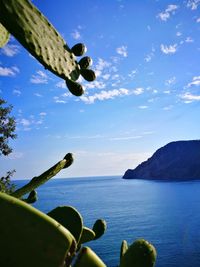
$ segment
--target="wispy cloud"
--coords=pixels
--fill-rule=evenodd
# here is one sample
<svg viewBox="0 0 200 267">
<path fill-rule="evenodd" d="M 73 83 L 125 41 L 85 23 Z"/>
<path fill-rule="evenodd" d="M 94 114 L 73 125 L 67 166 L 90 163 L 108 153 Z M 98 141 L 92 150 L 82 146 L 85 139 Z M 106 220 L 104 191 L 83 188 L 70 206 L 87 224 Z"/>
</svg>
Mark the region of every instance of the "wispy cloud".
<svg viewBox="0 0 200 267">
<path fill-rule="evenodd" d="M 200 95 L 195 95 L 189 92 L 185 92 L 187 93 L 181 95 L 180 97 L 187 102 L 184 103 L 189 103 L 195 101 L 200 101 Z"/>
<path fill-rule="evenodd" d="M 14 95 L 19 96 L 21 95 L 21 91 L 20 90 L 14 89 L 13 92 Z"/>
<path fill-rule="evenodd" d="M 143 137 L 142 135 L 139 135 L 135 136 L 131 136 L 117 137 L 113 137 L 109 139 L 113 141 L 130 140 L 135 139 L 139 139 Z"/>
<path fill-rule="evenodd" d="M 36 84 L 46 84 L 48 83 L 48 79 L 49 79 L 47 75 L 42 71 L 40 70 L 36 72 L 38 74 L 32 75 L 32 76 L 30 80 L 31 83 Z"/>
<path fill-rule="evenodd" d="M 163 53 L 166 54 L 173 54 L 177 52 L 177 44 L 166 46 L 168 45 L 165 45 L 161 44 L 160 48 Z"/>
<path fill-rule="evenodd" d="M 127 47 L 128 46 L 124 46 L 123 44 L 123 46 L 116 48 L 116 52 L 120 55 L 124 57 L 127 57 L 128 56 Z"/>
<path fill-rule="evenodd" d="M 66 89 L 66 84 L 64 80 L 61 80 L 63 81 L 58 81 L 60 82 L 56 83 L 56 87 L 64 89 Z"/>
<path fill-rule="evenodd" d="M 147 109 L 149 107 L 146 105 L 141 105 L 137 107 L 140 109 Z"/>
<path fill-rule="evenodd" d="M 0 51 L 1 51 L 1 54 L 3 54 L 9 57 L 13 57 L 14 56 L 20 52 L 20 46 L 12 44 L 7 44 L 3 47 L 2 47 Z"/>
<path fill-rule="evenodd" d="M 171 4 L 165 9 L 165 10 L 157 15 L 158 18 L 163 21 L 167 21 L 173 13 L 174 15 L 175 13 L 175 12 L 179 7 L 179 6 Z"/>
<path fill-rule="evenodd" d="M 7 67 L 1 67 L 0 65 L 0 76 L 7 76 L 12 77 L 19 73 L 19 68 L 15 66 L 9 68 Z"/>
<path fill-rule="evenodd" d="M 200 4 L 200 0 L 191 0 L 187 1 L 187 2 L 186 6 L 192 10 L 196 10 Z"/>
<path fill-rule="evenodd" d="M 124 96 L 129 95 L 129 90 L 124 88 L 119 88 L 121 89 L 117 89 L 106 91 L 104 91 L 104 90 L 99 93 L 93 94 L 95 95 L 86 96 L 82 96 L 80 97 L 82 101 L 88 104 L 92 104 L 93 103 L 97 100 L 101 101 L 115 98 L 116 97 Z"/>
<path fill-rule="evenodd" d="M 176 77 L 174 76 L 165 81 L 165 85 L 170 86 L 176 83 Z"/>
<path fill-rule="evenodd" d="M 75 30 L 71 33 L 72 38 L 76 40 L 80 39 L 81 37 L 80 31 L 78 31 L 77 29 Z"/>
<path fill-rule="evenodd" d="M 197 18 L 196 22 L 199 23 L 200 23 L 200 17 L 198 18 Z"/>
<path fill-rule="evenodd" d="M 194 76 L 192 80 L 192 82 L 188 83 L 186 87 L 186 88 L 194 86 L 200 86 L 200 76 Z"/>
<path fill-rule="evenodd" d="M 142 94 L 143 92 L 144 94 L 144 89 L 140 87 L 138 88 L 137 88 L 133 90 L 133 94 L 138 95 Z"/>
</svg>

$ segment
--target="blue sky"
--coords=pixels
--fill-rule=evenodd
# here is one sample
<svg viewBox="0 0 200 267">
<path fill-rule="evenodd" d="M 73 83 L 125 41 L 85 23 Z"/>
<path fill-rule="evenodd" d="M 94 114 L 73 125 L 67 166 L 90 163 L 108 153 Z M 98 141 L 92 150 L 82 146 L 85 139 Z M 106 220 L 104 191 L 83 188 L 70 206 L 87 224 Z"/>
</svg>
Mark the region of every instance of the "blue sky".
<svg viewBox="0 0 200 267">
<path fill-rule="evenodd" d="M 113 1 L 88 0 L 68 1 L 64 0 L 48 1 L 34 0 L 33 3 L 39 8 L 62 35 L 70 47 L 79 42 L 85 43 L 88 49 L 86 53 L 94 59 L 92 68 L 96 71 L 97 77 L 96 81 L 90 83 L 80 80 L 85 89 L 85 94 L 79 98 L 71 95 L 62 80 L 44 69 L 13 37 L 0 52 L 0 96 L 13 106 L 13 114 L 17 121 L 17 132 L 18 138 L 10 143 L 13 148 L 13 153 L 9 156 L 0 158 L 1 171 L 0 175 L 11 169 L 16 169 L 15 178 L 31 178 L 38 175 L 64 157 L 65 153 L 72 152 L 75 159 L 74 164 L 69 168 L 62 171 L 57 177 L 68 177 L 110 175 L 122 175 L 129 168 L 135 168 L 137 164 L 151 156 L 155 150 L 171 141 L 180 140 L 199 139 L 200 133 L 200 125 L 199 121 L 200 107 L 200 0 L 171 1 L 147 0 L 141 1 L 123 0 Z"/>
</svg>

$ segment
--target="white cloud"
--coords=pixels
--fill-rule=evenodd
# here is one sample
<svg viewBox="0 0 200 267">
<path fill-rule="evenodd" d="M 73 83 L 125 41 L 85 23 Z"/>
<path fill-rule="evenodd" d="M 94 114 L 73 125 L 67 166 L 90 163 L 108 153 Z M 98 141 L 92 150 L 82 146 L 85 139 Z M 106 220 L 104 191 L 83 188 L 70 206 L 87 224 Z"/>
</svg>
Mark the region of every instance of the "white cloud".
<svg viewBox="0 0 200 267">
<path fill-rule="evenodd" d="M 25 153 L 19 152 L 11 152 L 13 153 L 9 154 L 7 158 L 12 160 L 16 160 L 22 158 L 23 158 L 24 154 Z"/>
<path fill-rule="evenodd" d="M 132 136 L 118 137 L 114 137 L 110 138 L 110 140 L 115 141 L 127 140 L 138 139 L 142 138 L 142 135 L 137 135 L 139 136 Z"/>
<path fill-rule="evenodd" d="M 78 30 L 74 30 L 71 34 L 72 37 L 76 40 L 80 39 L 81 37 L 81 35 L 79 31 Z"/>
<path fill-rule="evenodd" d="M 58 81 L 60 82 L 56 83 L 56 87 L 64 89 L 66 89 L 66 84 L 64 80 L 61 80 L 63 81 Z"/>
<path fill-rule="evenodd" d="M 185 87 L 188 88 L 186 87 L 196 86 L 200 86 L 200 76 L 197 76 L 193 77 L 193 78 L 192 82 L 188 83 L 189 84 Z"/>
<path fill-rule="evenodd" d="M 185 40 L 186 43 L 191 43 L 195 41 L 191 38 L 191 37 L 187 37 Z"/>
<path fill-rule="evenodd" d="M 195 21 L 198 23 L 200 23 L 200 17 Z"/>
<path fill-rule="evenodd" d="M 11 77 L 16 76 L 17 73 L 19 73 L 19 69 L 15 66 L 9 68 L 5 67 L 1 67 L 0 65 L 0 76 L 7 76 Z"/>
<path fill-rule="evenodd" d="M 14 95 L 19 96 L 21 95 L 21 91 L 20 90 L 14 89 L 13 92 Z"/>
<path fill-rule="evenodd" d="M 174 76 L 165 81 L 165 85 L 170 86 L 176 83 L 176 77 Z"/>
<path fill-rule="evenodd" d="M 48 114 L 45 112 L 40 112 L 39 115 L 42 116 L 46 116 Z"/>
<path fill-rule="evenodd" d="M 84 86 L 86 89 L 90 89 L 94 88 L 99 89 L 103 89 L 107 86 L 106 85 L 104 82 L 95 80 L 95 81 L 85 84 Z"/>
<path fill-rule="evenodd" d="M 200 0 L 191 0 L 187 1 L 187 7 L 191 9 L 192 10 L 196 10 L 197 9 L 199 4 L 200 4 Z"/>
<path fill-rule="evenodd" d="M 80 97 L 82 101 L 88 104 L 92 104 L 93 103 L 97 100 L 101 101 L 115 98 L 116 97 L 122 96 L 129 95 L 129 90 L 124 88 L 119 88 L 121 89 L 117 89 L 106 91 L 104 91 L 104 90 L 99 93 L 93 94 L 95 95 L 86 96 L 82 96 Z"/>
<path fill-rule="evenodd" d="M 180 97 L 188 102 L 185 103 L 189 103 L 193 101 L 200 101 L 200 95 L 194 95 L 189 92 L 186 92 L 186 93 L 180 96 Z"/>
<path fill-rule="evenodd" d="M 23 118 L 19 121 L 19 125 L 20 124 L 24 126 L 30 126 L 31 124 L 30 120 L 28 120 L 24 118 Z"/>
<path fill-rule="evenodd" d="M 144 91 L 144 89 L 142 88 L 137 88 L 133 90 L 133 94 L 138 95 L 142 94 Z"/>
<path fill-rule="evenodd" d="M 34 95 L 38 97 L 42 97 L 42 95 L 38 93 L 34 93 Z"/>
<path fill-rule="evenodd" d="M 168 7 L 163 12 L 159 13 L 157 17 L 158 17 L 163 21 L 167 21 L 173 13 L 174 15 L 175 13 L 175 9 L 176 11 L 179 7 L 176 5 L 170 4 L 172 5 L 168 5 Z"/>
<path fill-rule="evenodd" d="M 161 43 L 160 49 L 161 47 L 161 51 L 165 54 L 172 54 L 176 53 L 177 49 L 177 44 L 167 46 L 162 44 Z"/>
<path fill-rule="evenodd" d="M 32 75 L 31 79 L 30 80 L 31 83 L 36 84 L 47 84 L 48 82 L 48 78 L 49 80 L 48 76 L 42 71 L 40 70 L 35 73 L 37 73 L 36 75 Z"/>
<path fill-rule="evenodd" d="M 5 46 L 1 48 L 1 53 L 9 57 L 13 57 L 14 55 L 18 54 L 20 50 L 20 46 L 12 44 L 6 44 Z"/>
<path fill-rule="evenodd" d="M 147 109 L 149 107 L 146 105 L 142 105 L 137 107 L 140 109 Z"/>
<path fill-rule="evenodd" d="M 116 52 L 120 55 L 124 56 L 122 57 L 127 57 L 128 56 L 127 47 L 128 46 L 124 46 L 123 44 L 123 46 L 116 48 Z"/>
</svg>

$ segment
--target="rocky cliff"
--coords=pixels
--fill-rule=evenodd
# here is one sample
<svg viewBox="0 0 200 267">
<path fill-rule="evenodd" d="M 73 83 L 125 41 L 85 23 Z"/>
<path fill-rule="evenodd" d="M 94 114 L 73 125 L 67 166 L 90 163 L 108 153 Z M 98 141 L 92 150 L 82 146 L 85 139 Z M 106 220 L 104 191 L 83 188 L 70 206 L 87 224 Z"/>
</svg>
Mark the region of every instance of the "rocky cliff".
<svg viewBox="0 0 200 267">
<path fill-rule="evenodd" d="M 128 169 L 125 173 L 123 177 L 125 179 L 143 179 L 172 180 L 189 180 L 200 179 L 200 140 L 193 140 L 189 141 L 177 141 L 169 143 L 163 147 L 159 148 L 152 156 L 152 157 L 140 164 L 134 169 Z"/>
</svg>

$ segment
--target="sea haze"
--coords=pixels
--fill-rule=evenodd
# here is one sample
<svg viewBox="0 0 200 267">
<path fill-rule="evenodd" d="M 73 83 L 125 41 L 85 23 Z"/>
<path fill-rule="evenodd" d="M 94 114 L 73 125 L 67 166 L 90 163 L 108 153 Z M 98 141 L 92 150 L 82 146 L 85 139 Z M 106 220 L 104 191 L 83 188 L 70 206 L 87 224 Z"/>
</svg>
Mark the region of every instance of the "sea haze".
<svg viewBox="0 0 200 267">
<path fill-rule="evenodd" d="M 130 243 L 137 238 L 144 238 L 153 243 L 157 250 L 158 255 L 157 260 L 156 267 L 200 267 L 200 181 L 184 182 L 165 182 L 138 180 L 126 180 L 114 176 L 112 177 L 77 178 L 63 179 L 53 179 L 38 189 L 39 200 L 33 205 L 44 212 L 47 212 L 60 205 L 70 205 L 76 207 L 83 217 L 85 226 L 91 227 L 96 219 L 102 218 L 107 221 L 108 228 L 104 236 L 94 242 L 87 243 L 104 261 L 108 267 L 116 267 L 119 262 L 119 258 L 121 241 L 125 239 Z M 18 185 L 25 182 L 17 181 Z"/>
</svg>

